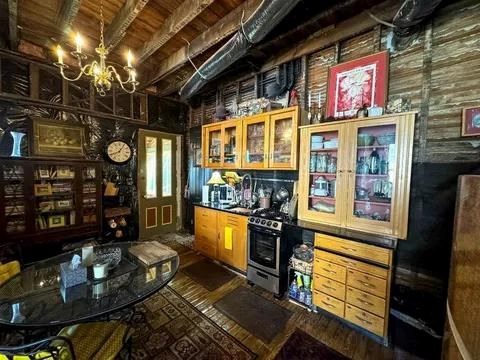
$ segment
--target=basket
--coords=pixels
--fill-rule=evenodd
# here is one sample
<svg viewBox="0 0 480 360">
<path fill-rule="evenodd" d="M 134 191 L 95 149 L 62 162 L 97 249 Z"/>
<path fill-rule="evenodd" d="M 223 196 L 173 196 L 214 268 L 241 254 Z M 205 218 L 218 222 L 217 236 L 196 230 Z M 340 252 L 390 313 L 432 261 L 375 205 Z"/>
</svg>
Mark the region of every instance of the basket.
<svg viewBox="0 0 480 360">
<path fill-rule="evenodd" d="M 304 274 L 311 275 L 313 272 L 313 260 L 312 262 L 308 262 L 301 260 L 298 259 L 294 257 L 290 257 L 290 267 L 295 270 L 298 271 L 302 272 Z"/>
</svg>

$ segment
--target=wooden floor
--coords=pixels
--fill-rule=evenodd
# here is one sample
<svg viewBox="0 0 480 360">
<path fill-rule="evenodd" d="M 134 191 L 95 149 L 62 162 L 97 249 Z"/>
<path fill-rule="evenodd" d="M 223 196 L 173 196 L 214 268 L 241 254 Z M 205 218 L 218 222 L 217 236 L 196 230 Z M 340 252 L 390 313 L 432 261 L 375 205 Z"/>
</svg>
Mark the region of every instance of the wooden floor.
<svg viewBox="0 0 480 360">
<path fill-rule="evenodd" d="M 273 359 L 280 348 L 297 327 L 308 333 L 326 345 L 353 359 L 418 359 L 397 349 L 393 350 L 382 346 L 371 339 L 349 328 L 337 320 L 327 316 L 310 312 L 286 300 L 281 300 L 280 304 L 294 312 L 283 332 L 278 334 L 274 340 L 269 344 L 264 343 L 217 310 L 211 305 L 235 288 L 246 283 L 246 278 L 238 277 L 214 291 L 210 292 L 179 271 L 175 277 L 169 285 L 222 328 L 240 341 L 254 352 L 259 355 L 259 359 Z M 190 249 L 180 245 L 174 245 L 168 244 L 176 249 L 180 255 L 180 269 L 202 259 L 201 255 Z M 254 286 L 255 292 L 273 301 L 277 301 L 272 294 Z"/>
</svg>

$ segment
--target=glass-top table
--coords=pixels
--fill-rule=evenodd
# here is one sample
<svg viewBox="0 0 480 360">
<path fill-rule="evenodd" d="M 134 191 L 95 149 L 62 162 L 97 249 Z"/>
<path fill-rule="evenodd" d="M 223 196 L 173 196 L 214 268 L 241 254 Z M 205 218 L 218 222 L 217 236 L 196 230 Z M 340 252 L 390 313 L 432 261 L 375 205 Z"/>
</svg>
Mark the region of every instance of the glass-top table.
<svg viewBox="0 0 480 360">
<path fill-rule="evenodd" d="M 129 253 L 129 248 L 142 243 L 138 242 L 125 242 L 93 247 L 95 252 L 111 248 L 121 248 L 122 260 L 115 268 L 111 270 L 106 278 L 99 280 L 93 279 L 92 267 L 87 267 L 87 282 L 73 287 L 64 288 L 60 276 L 60 264 L 71 260 L 74 254 L 82 255 L 82 250 L 78 249 L 32 264 L 26 268 L 20 273 L 0 286 L 0 325 L 18 328 L 37 328 L 73 324 L 105 316 L 131 306 L 144 300 L 164 287 L 175 275 L 179 266 L 179 257 L 176 255 L 150 266 L 146 265 L 133 255 Z"/>
</svg>

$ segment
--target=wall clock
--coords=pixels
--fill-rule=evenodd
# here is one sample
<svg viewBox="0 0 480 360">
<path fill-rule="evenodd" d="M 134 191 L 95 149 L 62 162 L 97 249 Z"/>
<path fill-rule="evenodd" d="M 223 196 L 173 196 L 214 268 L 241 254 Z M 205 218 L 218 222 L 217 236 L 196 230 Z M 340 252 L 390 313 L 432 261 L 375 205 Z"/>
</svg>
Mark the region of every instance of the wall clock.
<svg viewBox="0 0 480 360">
<path fill-rule="evenodd" d="M 125 164 L 132 158 L 133 152 L 131 146 L 124 141 L 120 139 L 113 139 L 107 143 L 105 150 L 107 159 L 113 163 L 118 165 Z"/>
</svg>

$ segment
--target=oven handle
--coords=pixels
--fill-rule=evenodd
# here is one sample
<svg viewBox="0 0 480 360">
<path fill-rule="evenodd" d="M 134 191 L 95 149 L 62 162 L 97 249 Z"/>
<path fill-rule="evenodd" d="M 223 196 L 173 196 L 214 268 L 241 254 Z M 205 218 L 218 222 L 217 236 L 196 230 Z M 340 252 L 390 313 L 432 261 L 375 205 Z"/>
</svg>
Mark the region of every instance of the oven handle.
<svg viewBox="0 0 480 360">
<path fill-rule="evenodd" d="M 281 232 L 260 227 L 259 227 L 249 224 L 248 226 L 248 230 L 253 230 L 256 232 L 270 235 L 279 236 L 280 236 Z"/>
</svg>

